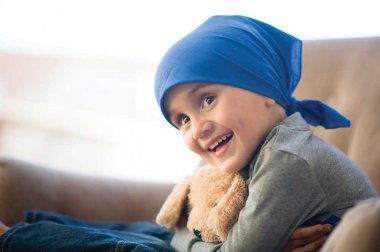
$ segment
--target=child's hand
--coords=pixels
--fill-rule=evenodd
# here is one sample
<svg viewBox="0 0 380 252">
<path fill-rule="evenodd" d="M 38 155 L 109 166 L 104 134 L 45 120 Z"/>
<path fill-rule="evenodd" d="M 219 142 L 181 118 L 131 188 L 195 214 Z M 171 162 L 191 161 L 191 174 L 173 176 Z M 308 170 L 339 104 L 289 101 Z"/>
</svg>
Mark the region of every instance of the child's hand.
<svg viewBox="0 0 380 252">
<path fill-rule="evenodd" d="M 332 226 L 329 224 L 319 225 L 321 224 L 317 225 L 306 227 L 296 229 L 290 238 L 286 243 L 280 252 L 305 252 L 318 251 L 322 246 L 327 238 L 327 234 L 332 230 Z"/>
</svg>

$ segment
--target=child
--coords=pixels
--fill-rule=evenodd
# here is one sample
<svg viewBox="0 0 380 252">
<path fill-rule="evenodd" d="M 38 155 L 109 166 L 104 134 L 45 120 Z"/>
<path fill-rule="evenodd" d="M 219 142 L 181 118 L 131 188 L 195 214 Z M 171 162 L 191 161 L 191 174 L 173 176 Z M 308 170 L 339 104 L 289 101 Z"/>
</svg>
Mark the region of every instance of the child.
<svg viewBox="0 0 380 252">
<path fill-rule="evenodd" d="M 170 231 L 148 222 L 120 223 L 96 223 L 78 220 L 70 217 L 54 213 L 28 211 L 25 215 L 25 222 L 21 222 L 11 227 L 6 226 L 0 220 L 0 245 L 1 251 L 82 251 L 173 251 L 169 244 L 174 234 Z M 302 221 L 296 221 L 282 233 L 274 229 L 284 230 L 288 218 L 283 219 L 278 217 L 288 217 L 283 214 L 283 208 L 292 208 L 293 203 L 297 208 L 297 200 L 288 196 L 289 185 L 285 184 L 284 191 L 273 192 L 272 202 L 266 203 L 279 206 L 278 213 L 273 213 L 269 207 L 266 213 L 274 215 L 271 223 L 261 223 L 270 228 L 257 227 L 249 231 L 247 226 L 242 225 L 242 221 L 249 219 L 252 226 L 257 226 L 251 220 L 248 211 L 254 210 L 252 207 L 243 211 L 238 224 L 234 229 L 224 247 L 229 247 L 228 251 L 250 251 L 250 244 L 238 247 L 232 244 L 240 241 L 235 237 L 247 238 L 257 241 L 257 235 L 268 241 L 268 249 L 271 241 L 267 237 L 269 233 L 276 242 L 276 248 L 290 237 L 289 233 L 295 232 L 284 247 L 284 251 L 290 251 L 295 248 L 299 251 L 316 251 L 316 245 L 320 245 L 328 229 L 328 225 L 321 226 L 317 225 L 310 227 L 294 229 L 300 225 Z M 226 147 L 234 142 L 239 136 L 237 132 L 225 132 L 221 135 L 222 143 L 215 143 L 220 138 L 208 139 L 214 141 L 208 143 L 213 150 L 215 155 L 221 157 L 230 151 Z M 164 77 L 157 87 L 161 103 L 164 110 L 164 93 L 171 88 L 169 81 L 165 76 L 166 73 L 161 65 L 158 77 Z M 246 166 L 239 150 L 238 159 L 232 158 L 225 162 L 219 164 L 220 168 L 231 172 L 236 167 Z M 177 94 L 168 94 L 167 104 L 173 117 L 176 105 L 171 103 L 182 102 L 174 97 L 186 93 L 187 89 Z M 358 188 L 357 196 L 367 197 L 365 193 L 368 183 L 361 175 L 355 173 L 359 181 L 364 181 L 362 186 Z M 247 156 L 253 156 L 253 149 L 258 149 L 258 141 L 252 138 L 252 146 L 246 146 Z M 188 119 L 192 120 L 192 126 L 197 119 L 188 114 L 179 116 L 180 120 L 184 125 L 188 125 Z M 219 97 L 214 97 L 211 92 L 204 101 L 208 109 L 208 103 L 217 105 Z M 180 231 L 173 241 L 174 247 L 180 249 L 178 243 L 182 241 L 187 242 L 187 238 L 183 239 Z M 255 192 L 255 197 L 267 196 L 268 191 L 257 192 L 257 188 L 250 187 L 251 192 Z M 196 93 L 210 85 L 196 85 L 190 84 L 189 87 L 201 87 L 197 91 L 192 88 L 191 92 Z M 198 244 L 206 249 L 212 248 L 205 244 L 195 243 L 193 250 L 198 251 Z M 250 130 L 255 133 L 270 127 L 266 126 L 257 129 L 250 127 Z M 272 101 L 268 99 L 268 107 L 274 108 L 278 106 Z M 277 108 L 277 117 L 284 117 L 281 108 Z M 289 203 L 279 202 L 282 194 Z M 226 107 L 224 113 L 228 110 L 234 113 L 233 106 Z M 255 180 L 258 176 L 255 170 L 248 176 L 253 176 Z M 245 18 L 231 17 L 240 23 Z M 136 212 L 147 206 L 135 206 Z M 259 155 L 256 163 L 265 161 Z M 254 115 L 259 115 L 259 111 L 249 110 Z M 311 212 L 304 212 L 301 216 L 310 216 Z M 212 159 L 204 157 L 207 162 L 214 163 Z M 261 115 L 258 124 L 264 125 Z M 296 175 L 293 181 L 302 181 Z M 311 193 L 310 198 L 314 202 L 315 195 Z M 257 220 L 266 220 L 258 214 Z M 172 88 L 173 92 L 180 91 L 180 89 Z M 284 222 L 272 223 L 278 219 Z M 276 167 L 281 167 L 281 163 L 276 163 Z M 182 85 L 177 88 L 186 88 L 186 85 Z M 235 165 L 236 161 L 244 165 Z M 249 168 L 240 170 L 249 172 Z M 269 183 L 267 189 L 273 189 Z M 315 209 L 311 207 L 310 211 L 314 213 Z M 249 201 L 256 201 L 252 196 Z M 217 23 L 226 18 L 221 17 Z M 252 91 L 247 93 L 256 96 Z M 215 134 L 214 129 L 210 128 L 211 132 Z M 191 240 L 193 237 L 185 233 Z M 268 117 L 268 123 L 273 120 Z M 172 69 L 168 64 L 167 70 Z M 257 98 L 258 103 L 262 98 Z M 253 204 L 248 202 L 248 207 Z M 298 215 L 291 218 L 297 219 Z M 209 65 L 215 68 L 217 65 Z M 198 80 L 192 78 L 192 82 Z M 228 86 L 221 86 L 228 88 L 233 88 Z M 303 202 L 307 200 L 303 199 L 299 200 Z M 294 215 L 298 209 L 294 209 Z M 258 233 L 262 229 L 262 234 Z"/>
<path fill-rule="evenodd" d="M 204 243 L 184 228 L 178 230 L 171 243 L 174 248 L 179 251 L 279 251 L 297 227 L 326 222 L 336 224 L 344 213 L 358 201 L 377 196 L 375 189 L 356 165 L 345 155 L 336 148 L 313 135 L 308 125 L 320 125 L 328 129 L 350 126 L 350 121 L 335 110 L 323 103 L 315 100 L 300 101 L 294 98 L 292 94 L 301 76 L 301 41 L 267 24 L 242 16 L 214 16 L 174 45 L 163 58 L 157 70 L 155 89 L 156 97 L 163 114 L 170 123 L 180 130 L 188 147 L 205 161 L 218 167 L 224 172 L 240 172 L 247 180 L 249 194 L 245 208 L 241 211 L 238 221 L 230 232 L 227 241 L 222 244 Z"/>
</svg>

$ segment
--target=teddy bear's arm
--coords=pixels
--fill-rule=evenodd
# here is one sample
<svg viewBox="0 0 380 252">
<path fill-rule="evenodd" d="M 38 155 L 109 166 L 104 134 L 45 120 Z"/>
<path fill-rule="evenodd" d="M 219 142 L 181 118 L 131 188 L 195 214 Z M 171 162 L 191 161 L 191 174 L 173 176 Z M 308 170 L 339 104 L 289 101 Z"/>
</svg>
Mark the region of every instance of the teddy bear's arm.
<svg viewBox="0 0 380 252">
<path fill-rule="evenodd" d="M 182 183 L 176 185 L 173 190 L 169 195 L 160 210 L 156 218 L 156 222 L 160 225 L 170 229 L 174 228 L 180 219 L 183 208 L 186 206 L 188 194 L 189 194 L 191 177 L 187 176 Z"/>
<path fill-rule="evenodd" d="M 240 211 L 244 207 L 247 197 L 247 188 L 243 179 L 239 174 L 236 174 L 233 179 L 232 183 L 227 192 L 220 200 L 215 207 L 211 210 L 206 222 L 206 223 L 224 242 L 227 238 L 229 231 L 236 222 Z"/>
</svg>

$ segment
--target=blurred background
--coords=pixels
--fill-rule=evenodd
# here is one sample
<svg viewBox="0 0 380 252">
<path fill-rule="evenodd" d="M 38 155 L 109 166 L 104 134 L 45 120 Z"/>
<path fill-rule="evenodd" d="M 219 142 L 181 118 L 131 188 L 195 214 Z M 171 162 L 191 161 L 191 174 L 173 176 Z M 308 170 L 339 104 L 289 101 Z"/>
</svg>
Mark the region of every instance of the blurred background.
<svg viewBox="0 0 380 252">
<path fill-rule="evenodd" d="M 257 1 L 197 0 L 187 1 L 163 0 L 159 1 L 95 0 L 0 0 L 0 156 L 12 157 L 67 171 L 93 175 L 153 181 L 176 182 L 192 171 L 198 160 L 196 156 L 186 149 L 180 134 L 162 118 L 154 97 L 153 86 L 155 69 L 163 55 L 173 43 L 194 29 L 210 16 L 220 14 L 239 14 L 249 16 L 271 24 L 303 40 L 380 36 L 379 0 L 344 1 L 265 0 Z"/>
</svg>

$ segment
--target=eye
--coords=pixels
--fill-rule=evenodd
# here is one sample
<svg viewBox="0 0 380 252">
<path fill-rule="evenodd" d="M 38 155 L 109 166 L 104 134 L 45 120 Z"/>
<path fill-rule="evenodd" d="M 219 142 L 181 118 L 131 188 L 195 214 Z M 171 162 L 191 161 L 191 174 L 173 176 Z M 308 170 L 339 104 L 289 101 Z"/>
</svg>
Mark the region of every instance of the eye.
<svg viewBox="0 0 380 252">
<path fill-rule="evenodd" d="M 183 125 L 187 124 L 190 120 L 190 119 L 187 115 L 183 114 L 181 114 L 180 116 L 179 114 L 178 121 L 178 122 L 180 126 Z"/>
<path fill-rule="evenodd" d="M 215 98 L 215 96 L 211 95 L 206 95 L 203 97 L 202 104 L 202 108 L 208 107 L 210 105 L 214 102 Z"/>
</svg>

